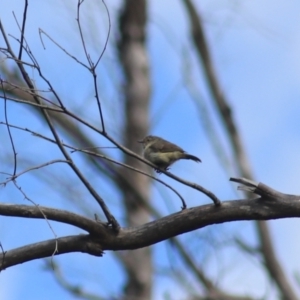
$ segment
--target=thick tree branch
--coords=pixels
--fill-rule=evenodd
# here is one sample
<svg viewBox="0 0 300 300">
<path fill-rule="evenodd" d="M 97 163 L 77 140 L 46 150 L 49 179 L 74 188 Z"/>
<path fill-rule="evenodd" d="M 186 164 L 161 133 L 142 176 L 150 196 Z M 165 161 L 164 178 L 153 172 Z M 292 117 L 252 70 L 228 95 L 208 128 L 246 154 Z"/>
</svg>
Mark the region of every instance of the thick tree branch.
<svg viewBox="0 0 300 300">
<path fill-rule="evenodd" d="M 14 205 L 0 204 L 0 215 L 9 216 L 15 216 L 31 218 L 42 218 L 41 209 L 48 219 L 74 225 L 91 232 L 92 236 L 65 237 L 23 247 L 5 252 L 4 257 L 0 258 L 2 265 L 1 269 L 20 263 L 34 259 L 51 256 L 53 253 L 56 241 L 57 241 L 59 254 L 78 251 L 84 252 L 94 255 L 99 255 L 99 249 L 104 250 L 125 250 L 143 248 L 181 234 L 205 227 L 214 224 L 220 224 L 226 222 L 245 220 L 266 220 L 283 218 L 300 217 L 300 196 L 284 194 L 276 191 L 261 183 L 255 183 L 251 181 L 252 192 L 262 196 L 251 199 L 226 201 L 219 207 L 212 205 L 206 205 L 187 209 L 148 223 L 135 227 L 123 228 L 117 233 L 111 228 L 107 227 L 102 223 L 80 216 L 63 211 L 42 207 L 33 207 L 22 205 Z M 250 182 L 244 179 L 231 179 L 234 181 L 245 183 Z M 85 247 L 83 245 L 79 246 L 76 242 L 83 243 L 92 243 Z"/>
<path fill-rule="evenodd" d="M 27 218 L 36 219 L 44 219 L 46 215 L 48 220 L 56 221 L 59 222 L 75 226 L 88 232 L 93 235 L 101 235 L 102 229 L 107 228 L 107 224 L 84 217 L 68 211 L 46 207 L 41 206 L 17 205 L 2 203 L 0 205 L 0 215 L 5 216 L 10 216 Z"/>
<path fill-rule="evenodd" d="M 90 236 L 86 235 L 79 235 L 77 236 L 71 236 L 48 240 L 43 242 L 32 244 L 5 252 L 0 255 L 0 270 L 3 270 L 9 267 L 33 260 L 41 258 L 49 257 L 53 255 L 58 255 L 73 252 L 81 252 L 90 254 L 96 256 L 102 256 L 103 252 L 99 243 L 99 242 Z M 58 244 L 58 252 L 56 250 Z"/>
</svg>

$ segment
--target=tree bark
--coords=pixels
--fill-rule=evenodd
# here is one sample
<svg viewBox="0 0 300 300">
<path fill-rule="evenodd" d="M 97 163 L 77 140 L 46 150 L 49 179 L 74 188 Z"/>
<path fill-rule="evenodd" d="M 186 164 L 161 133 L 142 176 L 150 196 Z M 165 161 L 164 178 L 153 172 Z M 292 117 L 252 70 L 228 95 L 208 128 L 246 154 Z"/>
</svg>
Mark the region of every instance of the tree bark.
<svg viewBox="0 0 300 300">
<path fill-rule="evenodd" d="M 149 126 L 149 99 L 150 95 L 149 64 L 145 44 L 146 35 L 145 32 L 147 9 L 145 0 L 138 1 L 128 0 L 124 2 L 124 8 L 120 15 L 119 24 L 120 30 L 119 53 L 120 60 L 125 74 L 126 81 L 124 89 L 125 91 L 125 129 L 123 133 L 124 139 L 124 145 L 136 153 L 141 153 L 141 147 L 136 141 L 147 135 Z M 124 289 L 125 299 L 151 299 L 152 281 L 152 265 L 151 250 L 150 247 L 123 253 L 121 259 L 125 267 L 127 274 L 127 282 Z M 123 194 L 124 201 L 128 226 L 135 226 L 147 223 L 149 220 L 149 215 L 144 206 L 137 202 L 134 194 L 128 189 L 121 186 L 121 190 Z M 136 191 L 146 199 L 149 199 L 149 192 L 150 182 L 149 178 L 143 175 L 124 168 L 122 171 L 125 178 L 129 178 L 131 182 L 135 182 Z M 142 170 L 148 168 L 143 164 L 132 157 L 126 156 L 125 163 Z"/>
</svg>

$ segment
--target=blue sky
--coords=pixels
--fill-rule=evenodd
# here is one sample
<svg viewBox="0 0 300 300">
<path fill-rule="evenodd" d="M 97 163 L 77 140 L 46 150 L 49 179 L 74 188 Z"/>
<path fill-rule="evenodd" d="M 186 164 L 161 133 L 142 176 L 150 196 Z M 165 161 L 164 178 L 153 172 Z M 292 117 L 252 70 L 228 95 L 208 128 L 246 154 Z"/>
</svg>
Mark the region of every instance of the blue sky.
<svg viewBox="0 0 300 300">
<path fill-rule="evenodd" d="M 207 0 L 195 2 L 203 17 L 218 76 L 225 93 L 230 103 L 257 181 L 261 181 L 283 192 L 299 194 L 298 171 L 300 167 L 299 153 L 300 71 L 300 29 L 299 18 L 300 4 L 296 1 L 228 1 Z M 224 171 L 213 149 L 201 116 L 196 110 L 194 101 L 198 101 L 207 108 L 226 153 L 230 153 L 221 124 L 210 101 L 210 96 L 203 79 L 203 75 L 197 64 L 197 58 L 191 45 L 185 11 L 180 1 L 167 0 L 162 1 L 154 0 L 149 6 L 148 47 L 150 56 L 152 85 L 151 119 L 153 123 L 151 132 L 169 139 L 203 160 L 201 165 L 190 162 L 179 162 L 171 168 L 174 173 L 190 180 L 196 179 L 204 186 L 213 191 L 223 200 L 235 199 L 243 196 L 235 191 L 236 186 L 228 182 L 228 177 L 237 175 L 231 170 Z M 75 55 L 84 60 L 76 29 L 75 14 L 76 0 L 66 4 L 61 0 L 49 1 L 33 1 L 29 3 L 28 41 L 45 72 L 63 98 L 73 109 L 97 124 L 91 78 L 87 71 L 80 67 L 45 39 L 46 51 L 42 47 L 38 34 L 38 28 L 42 28 Z M 256 291 L 258 297 L 267 293 L 270 300 L 274 295 L 270 286 L 265 290 L 265 280 L 253 261 L 230 249 L 217 251 L 204 242 L 212 236 L 218 241 L 235 232 L 255 245 L 254 227 L 251 222 L 230 223 L 198 231 L 199 244 L 193 235 L 182 236 L 181 239 L 193 241 L 193 251 L 199 250 L 210 270 L 211 274 L 224 272 L 224 289 L 234 292 Z M 32 299 L 72 298 L 54 283 L 53 277 L 45 271 L 41 271 L 44 262 L 36 261 L 11 268 L 1 273 L 0 297 L 10 300 L 20 299 L 24 293 L 30 294 Z M 121 135 L 117 125 L 121 124 L 122 112 L 119 108 L 122 101 L 120 84 L 121 76 L 114 47 L 117 34 L 116 17 L 120 1 L 109 1 L 108 5 L 112 19 L 112 33 L 110 42 L 99 69 L 99 80 L 105 116 L 110 132 L 118 139 Z M 123 280 L 122 273 L 111 254 L 107 253 L 102 259 L 73 254 L 54 259 L 62 264 L 68 278 L 83 284 L 88 289 L 108 295 L 116 292 L 110 280 Z M 299 225 L 299 219 L 269 221 L 277 252 L 289 276 L 300 271 L 298 256 L 300 245 L 295 231 Z M 7 249 L 30 242 L 54 237 L 45 222 L 2 218 L 0 232 L 2 245 Z M 84 29 L 88 38 L 87 43 L 93 57 L 102 50 L 107 28 L 107 21 L 102 5 L 93 10 L 94 1 L 90 1 L 82 15 Z M 33 176 L 27 175 L 19 181 L 38 204 L 70 209 L 79 212 L 80 208 L 54 191 L 48 190 L 46 198 L 43 184 L 38 186 Z M 51 157 L 48 144 L 30 136 L 15 132 L 20 157 L 38 156 L 41 162 L 60 157 L 60 153 L 51 147 Z M 20 19 L 23 3 L 19 0 L 0 0 L 0 17 L 9 33 L 17 34 L 11 11 L 15 11 Z M 172 194 L 155 184 L 153 190 L 154 204 L 165 214 L 179 210 L 179 204 Z M 43 125 L 26 110 L 15 105 L 10 105 L 11 119 L 15 123 L 31 125 L 36 131 L 44 130 Z M 175 299 L 183 293 L 171 279 L 160 276 L 156 276 L 155 287 L 156 300 L 168 293 Z M 165 242 L 153 247 L 156 261 L 165 268 L 176 255 Z M 189 206 L 210 202 L 207 198 L 186 187 L 175 185 L 179 192 L 183 194 Z M 99 182 L 106 184 L 101 192 L 113 200 L 110 205 L 116 214 L 122 215 L 118 210 L 119 196 L 114 193 L 108 183 L 99 178 L 91 178 L 98 189 Z M 21 196 L 11 185 L 0 190 L 1 199 L 6 202 L 26 203 Z M 76 229 L 54 224 L 57 235 L 79 233 Z M 84 205 L 94 205 L 92 200 L 82 188 L 76 189 L 84 199 Z M 182 77 L 192 85 L 198 96 L 196 100 L 191 98 Z M 232 284 L 247 271 L 248 276 L 241 285 Z M 59 166 L 67 178 L 73 178 L 66 166 Z M 233 268 L 232 263 L 238 256 L 239 264 Z M 81 264 L 91 266 L 82 273 Z M 2 136 L 6 139 L 5 130 L 0 128 Z M 104 284 L 98 287 L 99 277 Z M 18 235 L 18 239 L 11 239 L 12 235 Z M 163 177 L 168 182 L 174 184 L 170 179 Z M 1 48 L 4 41 L 0 38 Z"/>
</svg>

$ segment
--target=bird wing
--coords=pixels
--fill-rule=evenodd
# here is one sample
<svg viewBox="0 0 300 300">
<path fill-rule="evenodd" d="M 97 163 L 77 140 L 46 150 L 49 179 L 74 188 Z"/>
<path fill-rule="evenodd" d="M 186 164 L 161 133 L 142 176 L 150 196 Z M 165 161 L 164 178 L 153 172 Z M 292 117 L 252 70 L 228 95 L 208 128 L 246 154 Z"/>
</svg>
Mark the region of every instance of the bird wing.
<svg viewBox="0 0 300 300">
<path fill-rule="evenodd" d="M 164 153 L 176 151 L 183 152 L 181 153 L 185 152 L 182 148 L 172 143 L 162 139 L 160 139 L 157 143 L 156 148 L 160 150 L 157 151 Z"/>
</svg>

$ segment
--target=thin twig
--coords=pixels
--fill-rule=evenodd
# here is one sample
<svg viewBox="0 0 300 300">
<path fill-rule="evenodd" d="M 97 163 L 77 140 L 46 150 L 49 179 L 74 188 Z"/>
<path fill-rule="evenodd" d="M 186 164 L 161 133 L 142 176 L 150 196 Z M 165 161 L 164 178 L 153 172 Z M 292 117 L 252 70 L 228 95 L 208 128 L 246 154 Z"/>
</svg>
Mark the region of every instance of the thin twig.
<svg viewBox="0 0 300 300">
<path fill-rule="evenodd" d="M 15 180 L 16 179 L 22 175 L 30 171 L 39 169 L 52 164 L 57 163 L 65 163 L 69 164 L 70 162 L 65 160 L 59 159 L 55 159 L 57 160 L 52 160 L 47 162 L 43 164 L 38 165 L 33 167 L 31 167 L 17 174 L 14 173 L 14 174 L 5 181 L 4 182 L 0 182 L 0 185 L 4 185 L 4 187 L 8 183 Z"/>
<path fill-rule="evenodd" d="M 21 34 L 21 38 L 19 52 L 18 59 L 21 60 L 22 58 L 22 54 L 23 44 L 25 33 L 25 29 L 27 14 L 28 4 L 28 0 L 25 0 L 25 5 L 23 13 L 23 18 Z"/>
<path fill-rule="evenodd" d="M 6 251 L 4 251 L 4 249 L 1 242 L 0 241 L 0 246 L 2 253 L 2 266 L 4 264 Z M 0 271 L 1 273 L 1 269 Z"/>
<path fill-rule="evenodd" d="M 110 14 L 107 6 L 104 0 L 102 0 L 104 6 L 108 17 L 108 30 L 106 40 L 102 51 L 96 63 L 95 64 L 95 68 L 97 68 L 97 66 L 99 63 L 106 50 L 108 43 L 110 35 L 111 29 L 111 23 Z"/>
<path fill-rule="evenodd" d="M 182 209 L 186 209 L 186 204 L 184 198 L 172 187 L 163 181 L 145 172 L 120 162 L 110 158 L 102 154 L 90 151 L 91 150 L 84 149 L 80 149 L 62 142 L 62 145 L 67 148 L 72 149 L 72 152 L 79 152 L 91 155 L 102 158 L 117 165 L 119 165 L 129 169 L 136 172 L 140 173 L 153 179 L 159 182 L 164 185 L 170 189 L 179 197 L 182 202 Z M 36 166 L 25 170 L 4 182 L 0 183 L 1 184 L 5 185 L 12 180 L 13 180 L 19 176 L 29 171 L 43 167 L 48 165 L 52 163 L 61 162 L 70 163 L 69 161 L 61 160 L 57 159 L 59 160 L 54 160 L 41 165 Z M 39 133 L 37 133 L 29 129 L 9 124 L 8 126 L 14 128 L 28 132 L 29 132 L 35 136 L 46 140 L 52 143 L 56 144 L 56 141 Z M 5 123 L 1 122 L 0 121 L 0 125 Z"/>
<path fill-rule="evenodd" d="M 40 206 L 40 205 L 37 204 L 27 196 L 20 186 L 17 184 L 16 180 L 13 180 L 13 182 L 16 187 L 24 197 L 26 200 L 30 202 L 37 208 L 44 218 L 53 234 L 56 241 L 55 243 L 55 247 L 53 252 L 52 257 L 57 253 L 58 253 L 58 243 L 57 236 L 47 217 Z"/>
<path fill-rule="evenodd" d="M 83 34 L 80 22 L 80 12 L 81 4 L 85 1 L 83 0 L 78 0 L 77 7 L 77 16 L 76 20 L 78 25 L 81 41 L 84 51 L 85 55 L 90 66 L 90 68 L 88 68 L 89 70 L 92 66 L 93 68 L 93 65 L 91 61 L 90 56 L 87 51 Z"/>
<path fill-rule="evenodd" d="M 75 173 L 88 190 L 91 193 L 102 209 L 107 219 L 109 224 L 111 224 L 116 231 L 120 230 L 120 226 L 116 220 L 110 212 L 104 201 L 91 185 L 87 179 L 83 175 L 73 161 L 62 145 L 58 134 L 46 109 L 41 109 L 41 111 L 49 127 L 49 128 L 53 135 L 60 150 L 64 156 L 71 163 L 69 164 Z M 8 51 L 13 59 L 15 60 L 24 80 L 33 93 L 33 97 L 36 103 L 41 104 L 40 100 L 39 95 L 35 93 L 35 89 L 33 84 L 26 71 L 23 66 L 22 62 L 18 62 L 16 57 L 11 47 L 0 19 L 0 30 L 4 38 Z M 32 60 L 35 60 L 31 52 L 29 53 L 27 52 Z M 41 77 L 41 71 L 38 65 L 36 66 Z M 64 107 L 61 101 L 60 104 Z M 57 94 L 55 93 L 56 97 L 58 98 Z M 51 86 L 49 82 L 47 83 Z M 54 88 L 53 91 L 54 94 Z"/>
<path fill-rule="evenodd" d="M 64 107 L 64 111 L 58 111 L 63 113 L 63 112 L 91 129 L 96 132 L 103 135 L 105 137 L 118 148 L 123 152 L 130 156 L 135 158 L 141 161 L 154 168 L 157 167 L 142 157 L 127 148 L 119 143 L 106 133 L 103 132 L 86 121 L 80 118 L 75 114 L 69 111 L 65 108 Z M 203 193 L 209 197 L 211 199 L 212 199 L 216 206 L 220 205 L 220 200 L 211 192 L 204 188 L 198 184 L 190 182 L 187 181 L 178 177 L 171 173 L 166 171 L 162 171 L 162 173 L 183 184 L 191 187 Z M 48 107 L 44 108 L 48 110 Z"/>
<path fill-rule="evenodd" d="M 8 126 L 9 122 L 8 124 L 7 106 L 7 103 L 6 92 L 4 88 L 3 87 L 3 82 L 1 77 L 0 76 L 0 81 L 3 93 L 4 103 L 5 121 L 7 125 L 7 129 L 9 137 L 13 152 L 14 161 L 13 166 L 14 164 L 13 171 L 13 176 L 15 176 L 17 168 L 17 154 L 14 143 L 10 129 L 10 126 Z"/>
<path fill-rule="evenodd" d="M 89 67 L 79 60 L 75 56 L 71 54 L 64 48 L 59 44 L 48 34 L 45 31 L 40 28 L 39 29 L 39 33 L 42 45 L 44 45 L 43 46 L 45 50 L 45 46 L 42 38 L 42 34 L 43 34 L 59 48 L 68 56 L 74 60 L 85 68 L 89 70 Z"/>
<path fill-rule="evenodd" d="M 11 101 L 25 104 L 36 107 L 44 109 L 51 111 L 54 111 L 60 113 L 65 113 L 65 111 L 59 108 L 55 108 L 47 105 L 40 104 L 25 100 L 15 98 L 6 96 L 6 99 Z M 0 99 L 3 98 L 3 99 L 5 98 L 0 95 Z"/>
</svg>

